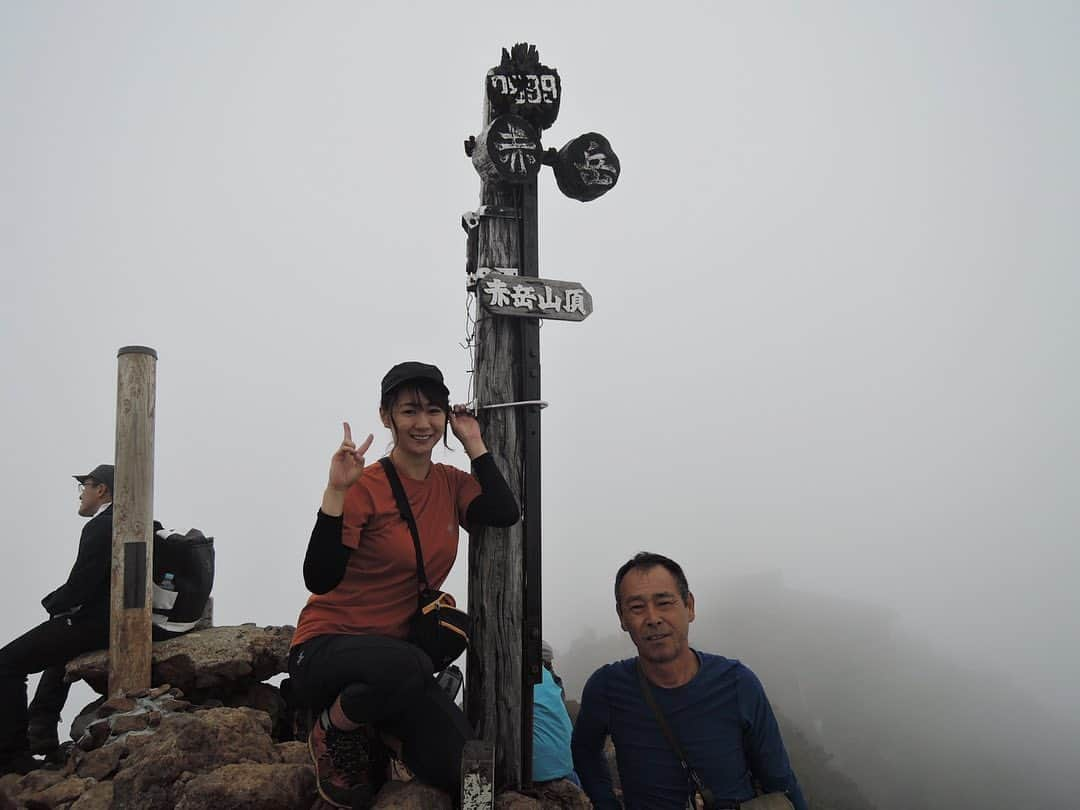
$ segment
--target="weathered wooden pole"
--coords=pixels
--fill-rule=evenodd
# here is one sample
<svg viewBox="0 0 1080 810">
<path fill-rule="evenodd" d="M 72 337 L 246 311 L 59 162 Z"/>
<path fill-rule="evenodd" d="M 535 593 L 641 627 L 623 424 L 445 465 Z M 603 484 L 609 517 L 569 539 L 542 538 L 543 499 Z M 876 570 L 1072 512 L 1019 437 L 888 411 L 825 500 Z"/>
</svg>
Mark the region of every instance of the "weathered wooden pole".
<svg viewBox="0 0 1080 810">
<path fill-rule="evenodd" d="M 495 744 L 497 785 L 501 788 L 521 785 L 524 779 L 521 723 L 523 692 L 522 656 L 524 599 L 524 563 L 523 528 L 521 523 L 507 529 L 477 527 L 469 533 L 469 610 L 474 622 L 473 641 L 469 648 L 465 705 L 469 721 L 480 738 Z M 474 391 L 478 403 L 503 403 L 519 401 L 520 360 L 520 332 L 518 322 L 477 309 Z M 517 189 L 508 183 L 484 179 L 481 186 L 481 204 L 491 211 L 502 211 L 506 215 L 481 218 L 477 244 L 479 264 L 489 267 L 519 267 L 521 222 L 515 217 Z M 478 411 L 484 436 L 516 498 L 522 503 L 523 432 L 520 413 L 515 407 Z"/>
<path fill-rule="evenodd" d="M 555 121 L 561 101 L 561 80 L 556 70 L 541 64 L 535 46 L 519 42 L 486 77 L 482 132 L 465 143 L 481 181 L 481 209 L 462 218 L 469 236 L 468 271 L 478 297 L 473 385 L 485 438 L 523 509 L 523 521 L 509 530 L 480 529 L 470 534 L 469 608 L 476 624 L 469 652 L 465 710 L 482 740 L 496 745 L 496 786 L 505 788 L 531 781 L 533 685 L 541 680 L 542 601 L 541 596 L 540 366 L 539 319 L 582 320 L 592 311 L 592 298 L 580 284 L 539 278 L 537 175 L 542 164 L 552 165 L 561 192 L 582 202 L 597 199 L 614 185 L 621 169 L 605 137 L 587 132 L 559 150 L 543 150 L 540 133 Z"/>
<path fill-rule="evenodd" d="M 111 582 L 111 600 L 108 692 L 110 696 L 151 686 L 153 485 L 157 353 L 154 349 L 141 346 L 125 346 L 118 351 L 118 370 Z"/>
</svg>

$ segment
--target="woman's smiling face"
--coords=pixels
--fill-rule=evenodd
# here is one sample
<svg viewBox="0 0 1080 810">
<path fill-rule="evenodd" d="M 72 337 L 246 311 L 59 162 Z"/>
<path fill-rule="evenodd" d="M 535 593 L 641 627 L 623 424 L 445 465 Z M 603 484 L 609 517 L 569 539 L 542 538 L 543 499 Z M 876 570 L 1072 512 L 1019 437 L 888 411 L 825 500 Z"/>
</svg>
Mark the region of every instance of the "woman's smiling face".
<svg viewBox="0 0 1080 810">
<path fill-rule="evenodd" d="M 429 455 L 437 443 L 442 440 L 446 430 L 447 414 L 440 405 L 429 400 L 419 389 L 404 387 L 396 395 L 394 402 L 389 411 L 380 408 L 380 415 L 384 426 L 391 430 L 395 443 L 395 447 L 413 455 Z"/>
</svg>

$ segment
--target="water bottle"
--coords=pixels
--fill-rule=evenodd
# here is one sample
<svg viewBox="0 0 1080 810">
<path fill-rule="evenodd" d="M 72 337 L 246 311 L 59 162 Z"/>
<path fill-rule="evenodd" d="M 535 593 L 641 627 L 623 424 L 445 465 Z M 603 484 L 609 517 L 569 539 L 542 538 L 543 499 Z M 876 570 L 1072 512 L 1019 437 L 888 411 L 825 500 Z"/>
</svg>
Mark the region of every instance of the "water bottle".
<svg viewBox="0 0 1080 810">
<path fill-rule="evenodd" d="M 463 682 L 463 675 L 460 669 L 455 665 L 450 665 L 440 673 L 437 679 L 438 684 L 448 695 L 451 701 L 455 700 Z"/>
<path fill-rule="evenodd" d="M 176 589 L 173 573 L 170 572 L 163 575 L 163 579 L 159 587 L 168 591 L 175 591 Z"/>
</svg>

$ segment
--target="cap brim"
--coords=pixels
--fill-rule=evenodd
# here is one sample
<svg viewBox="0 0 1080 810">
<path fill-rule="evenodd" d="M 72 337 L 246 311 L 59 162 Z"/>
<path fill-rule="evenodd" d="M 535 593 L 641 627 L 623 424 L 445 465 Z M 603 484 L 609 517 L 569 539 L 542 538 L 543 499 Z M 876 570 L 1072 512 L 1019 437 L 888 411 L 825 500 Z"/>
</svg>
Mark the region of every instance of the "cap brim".
<svg viewBox="0 0 1080 810">
<path fill-rule="evenodd" d="M 433 377 L 410 377 L 400 381 L 381 392 L 384 396 L 410 384 L 417 388 L 420 383 L 432 383 L 440 387 L 445 395 L 449 396 L 449 390 L 445 383 L 434 378 Z"/>
<path fill-rule="evenodd" d="M 84 483 L 92 477 L 88 474 L 84 475 L 73 475 L 72 477 L 80 483 Z"/>
</svg>

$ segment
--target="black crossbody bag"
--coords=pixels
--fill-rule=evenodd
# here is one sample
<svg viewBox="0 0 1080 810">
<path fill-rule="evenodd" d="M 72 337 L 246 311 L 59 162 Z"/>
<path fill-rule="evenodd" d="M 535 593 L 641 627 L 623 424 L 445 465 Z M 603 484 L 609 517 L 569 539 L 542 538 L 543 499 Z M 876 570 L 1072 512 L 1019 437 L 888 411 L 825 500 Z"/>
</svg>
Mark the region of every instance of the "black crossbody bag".
<svg viewBox="0 0 1080 810">
<path fill-rule="evenodd" d="M 408 640 L 424 651 L 431 659 L 434 671 L 438 673 L 447 667 L 463 653 L 468 645 L 471 632 L 471 620 L 467 613 L 456 608 L 454 599 L 450 594 L 431 588 L 426 577 L 417 525 L 400 479 L 392 462 L 386 457 L 378 459 L 385 472 L 401 517 L 408 527 L 414 543 L 418 583 L 418 608 L 410 619 Z"/>
<path fill-rule="evenodd" d="M 639 660 L 636 665 L 641 693 L 652 711 L 669 745 L 679 759 L 683 767 L 701 798 L 706 810 L 720 810 L 720 808 L 731 808 L 735 810 L 740 806 L 738 802 L 718 804 L 713 792 L 706 785 L 694 768 L 689 764 L 683 748 L 673 733 L 653 695 Z"/>
</svg>

